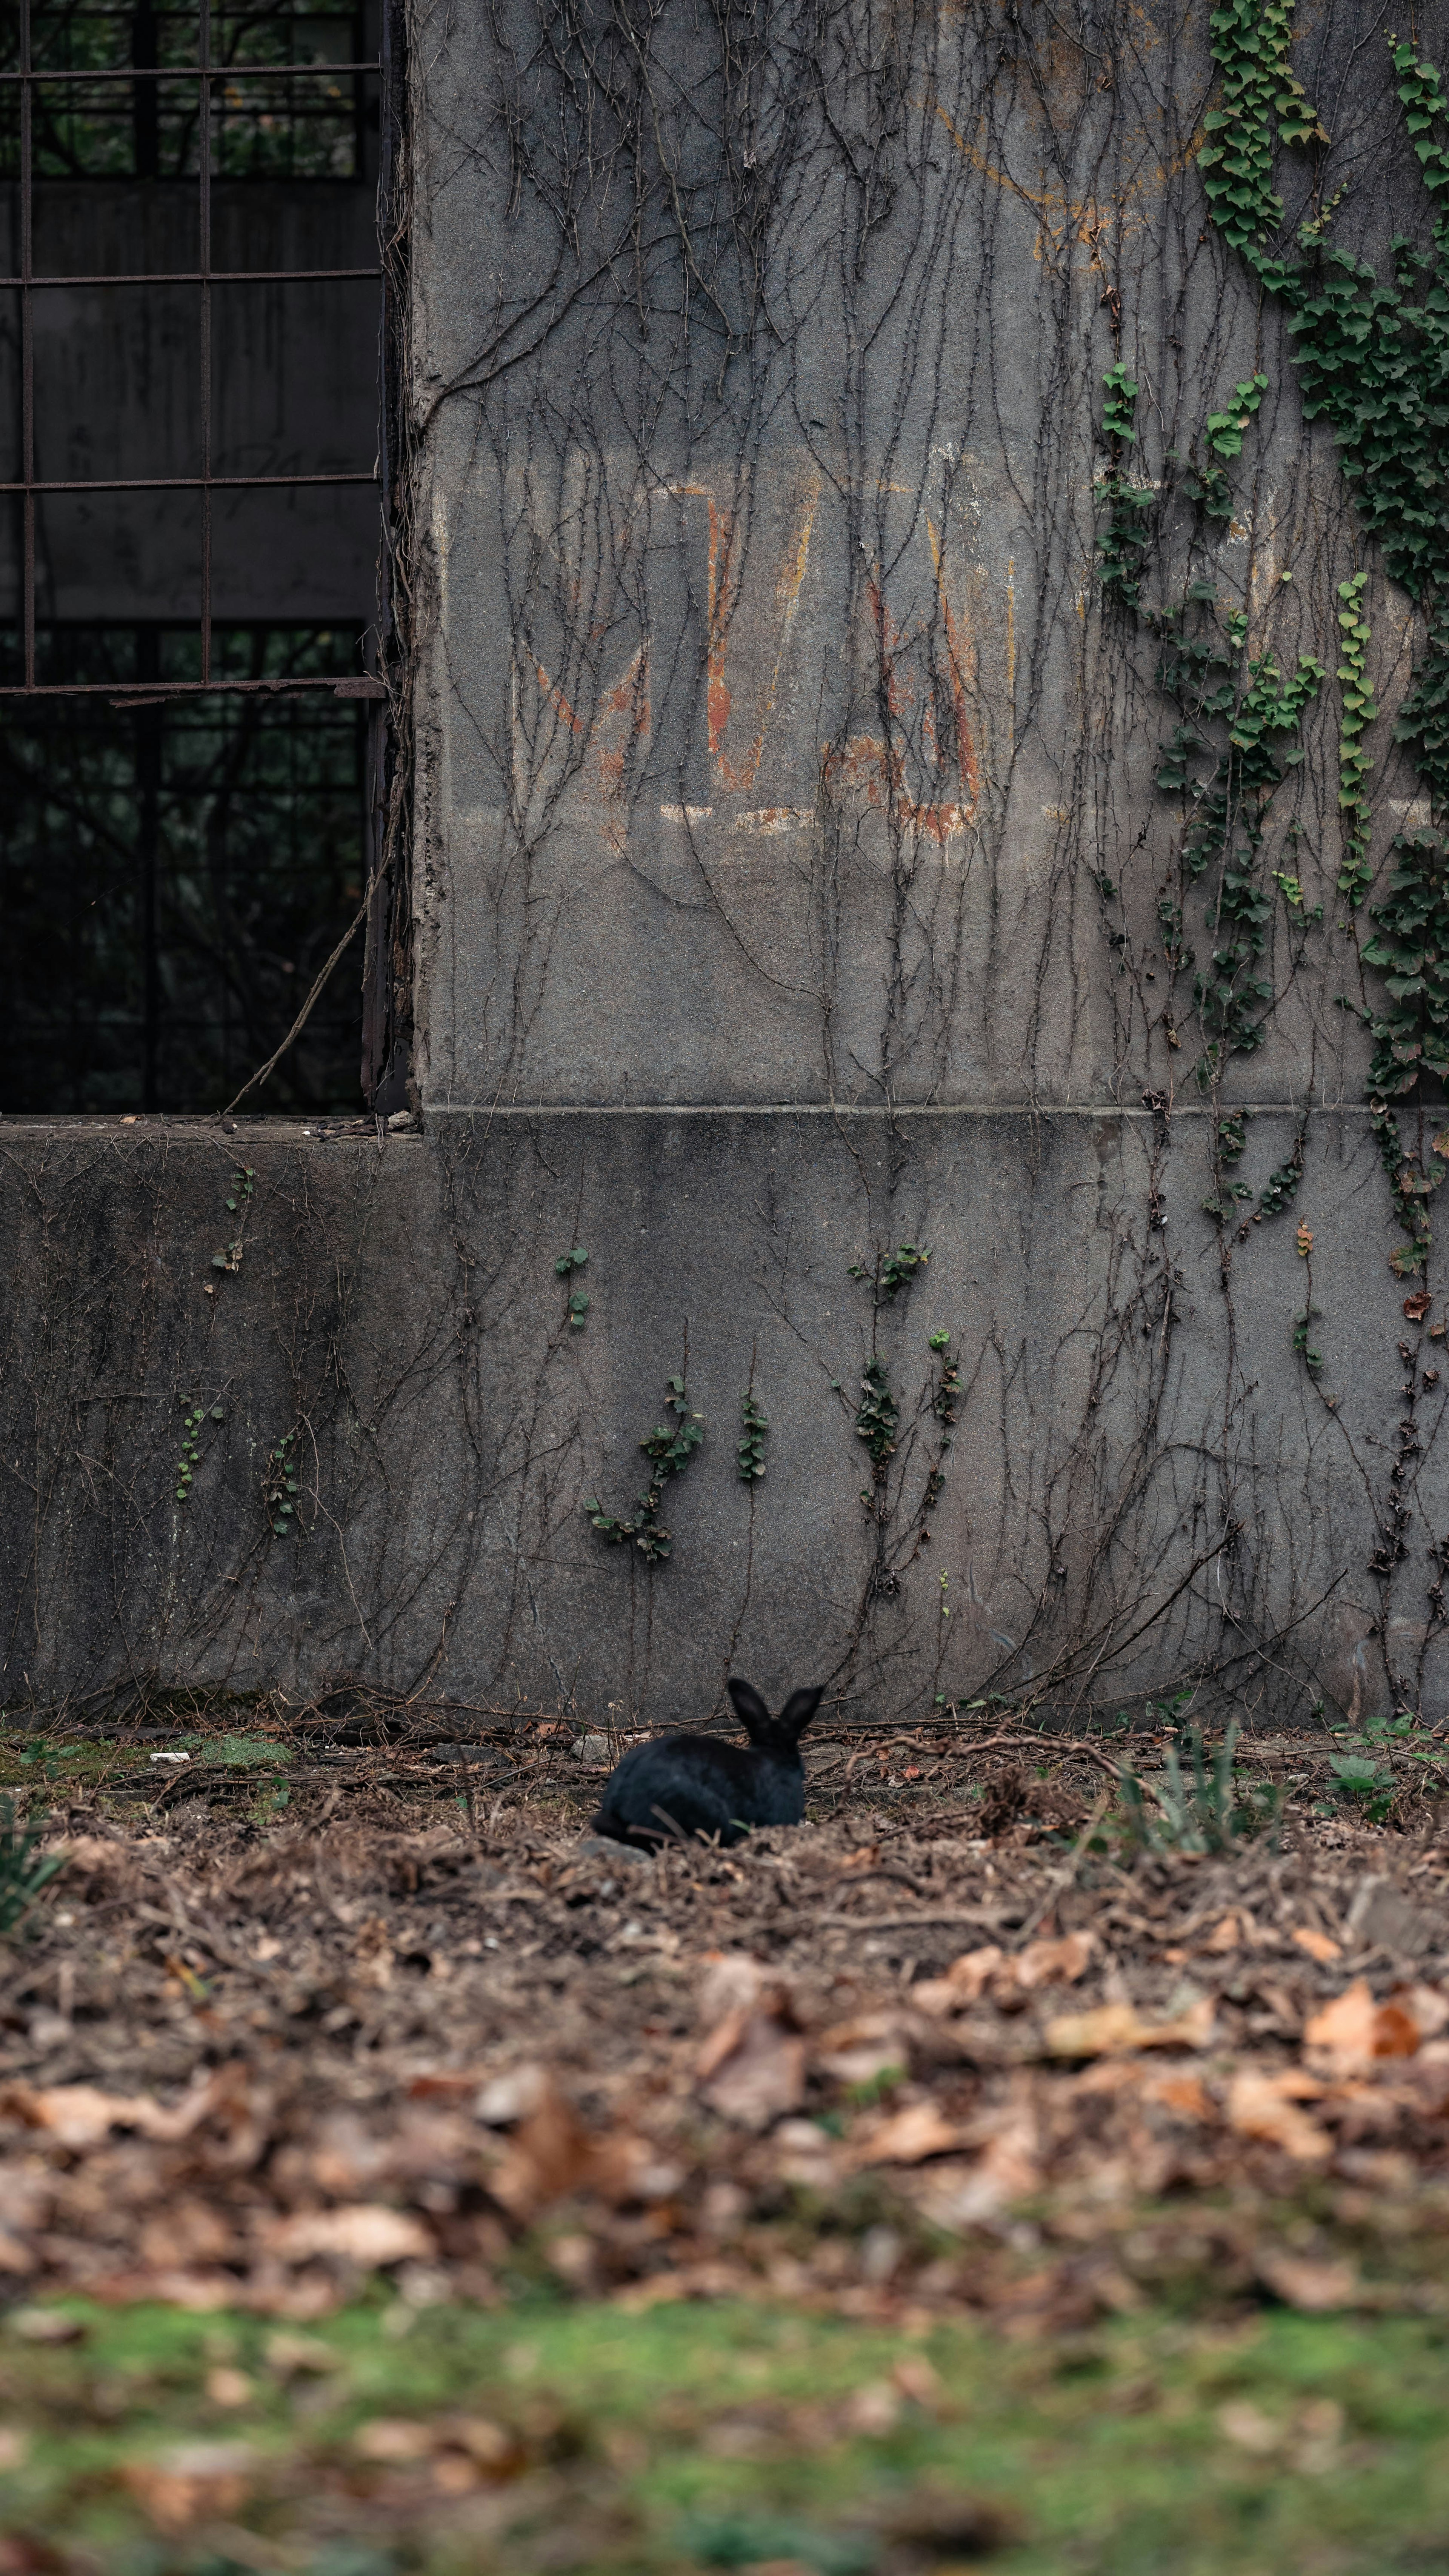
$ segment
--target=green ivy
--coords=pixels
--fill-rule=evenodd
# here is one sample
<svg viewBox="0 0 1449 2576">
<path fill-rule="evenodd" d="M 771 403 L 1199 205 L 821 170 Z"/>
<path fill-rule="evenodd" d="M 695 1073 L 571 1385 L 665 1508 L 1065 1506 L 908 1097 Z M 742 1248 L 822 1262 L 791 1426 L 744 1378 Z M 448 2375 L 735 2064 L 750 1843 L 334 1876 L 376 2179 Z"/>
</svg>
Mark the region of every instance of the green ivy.
<svg viewBox="0 0 1449 2576">
<path fill-rule="evenodd" d="M 765 1475 L 765 1439 L 770 1427 L 767 1418 L 755 1402 L 752 1392 L 747 1391 L 742 1400 L 741 1417 L 743 1434 L 737 1449 L 738 1473 L 747 1483 Z"/>
<path fill-rule="evenodd" d="M 1284 208 L 1271 185 L 1274 137 L 1289 145 L 1328 139 L 1287 65 L 1291 0 L 1235 0 L 1211 14 L 1212 48 L 1221 76 L 1220 102 L 1206 120 L 1208 140 L 1198 156 L 1212 218 L 1267 291 L 1285 300 L 1306 417 L 1329 423 L 1362 527 L 1381 544 L 1386 571 L 1426 613 L 1427 649 L 1396 728 L 1430 790 L 1435 816 L 1449 801 L 1449 470 L 1446 466 L 1449 381 L 1449 146 L 1442 133 L 1449 110 L 1439 73 L 1411 44 L 1390 36 L 1398 93 L 1431 207 L 1431 249 L 1421 253 L 1403 234 L 1393 237 L 1391 280 L 1327 240 L 1336 199 L 1298 232 L 1296 251 L 1275 244 Z M 1347 811 L 1358 815 L 1357 771 L 1349 774 Z M 1351 892 L 1366 854 L 1350 854 Z"/>
<path fill-rule="evenodd" d="M 1212 50 L 1221 75 L 1220 103 L 1204 120 L 1206 139 L 1198 157 L 1214 219 L 1228 241 L 1263 272 L 1259 243 L 1281 222 L 1283 207 L 1272 186 L 1275 120 L 1279 139 L 1292 146 L 1327 139 L 1314 108 L 1288 65 L 1294 0 L 1231 0 L 1210 14 Z"/>
<path fill-rule="evenodd" d="M 883 1478 L 887 1461 L 895 1449 L 899 1425 L 899 1412 L 891 1390 L 884 1363 L 873 1356 L 866 1364 L 861 1379 L 861 1399 L 855 1418 L 855 1434 L 866 1444 L 876 1482 Z M 869 1504 L 873 1497 L 867 1492 L 861 1499 Z"/>
<path fill-rule="evenodd" d="M 580 1287 L 575 1287 L 569 1293 L 566 1311 L 566 1322 L 571 1329 L 580 1330 L 584 1328 L 591 1301 L 587 1293 Z M 554 1263 L 555 1274 L 566 1282 L 574 1272 L 581 1271 L 587 1264 L 590 1255 L 585 1247 L 577 1246 L 556 1257 Z"/>
<path fill-rule="evenodd" d="M 1361 735 L 1378 714 L 1367 675 L 1366 658 L 1372 631 L 1362 609 L 1362 595 L 1368 575 L 1362 572 L 1338 585 L 1341 659 L 1336 673 L 1341 687 L 1341 713 L 1339 733 L 1339 808 L 1345 819 L 1345 838 L 1337 886 L 1352 908 L 1358 908 L 1373 881 L 1370 860 L 1371 816 L 1365 785 L 1374 765 L 1361 748 Z"/>
<path fill-rule="evenodd" d="M 1191 806 L 1183 846 L 1183 864 L 1189 881 L 1214 871 L 1207 925 L 1217 941 L 1193 986 L 1206 1041 L 1199 1077 L 1219 1072 L 1230 1054 L 1252 1052 L 1260 1045 L 1275 987 L 1261 968 L 1273 915 L 1272 879 L 1261 864 L 1269 805 L 1286 772 L 1304 758 L 1296 738 L 1325 673 L 1313 658 L 1301 655 L 1293 673 L 1284 679 L 1270 654 L 1247 660 L 1245 687 L 1241 670 L 1244 621 L 1231 615 L 1220 623 L 1215 603 L 1207 633 L 1189 632 L 1192 593 L 1177 620 L 1164 622 L 1159 682 L 1183 712 L 1157 772 L 1159 789 L 1187 797 Z M 1194 774 L 1193 764 L 1205 756 L 1213 763 L 1206 775 Z M 1177 972 L 1192 960 L 1179 948 Z M 1194 585 L 1199 599 L 1208 585 Z"/>
<path fill-rule="evenodd" d="M 1302 913 L 1298 878 L 1264 870 L 1263 853 L 1269 805 L 1286 772 L 1304 758 L 1298 735 L 1325 674 L 1317 660 L 1303 655 L 1286 678 L 1270 654 L 1247 658 L 1247 616 L 1221 607 L 1211 581 L 1194 580 L 1177 612 L 1165 614 L 1139 608 L 1140 577 L 1124 585 L 1109 559 L 1114 495 L 1109 481 L 1107 534 L 1099 539 L 1099 576 L 1161 641 L 1157 682 L 1179 711 L 1179 720 L 1160 752 L 1157 786 L 1185 800 L 1182 870 L 1190 884 L 1212 870 L 1206 925 L 1215 943 L 1193 989 L 1206 1043 L 1197 1070 L 1204 1085 L 1215 1078 L 1231 1055 L 1256 1050 L 1275 994 L 1271 978 L 1261 970 L 1273 917 L 1276 884 Z M 1208 439 L 1220 457 L 1236 453 L 1268 380 L 1257 376 L 1238 388 L 1238 411 L 1209 416 Z M 1165 962 L 1173 980 L 1197 962 L 1184 936 L 1182 902 L 1169 886 L 1158 896 Z M 1118 453 L 1132 427 L 1124 412 L 1137 388 L 1119 366 L 1108 373 L 1102 431 Z M 1203 1204 L 1219 1220 L 1230 1212 L 1220 1195 Z M 1113 947 L 1125 949 L 1126 930 L 1108 932 Z"/>
<path fill-rule="evenodd" d="M 872 1268 L 862 1264 L 849 1265 L 848 1276 L 858 1280 L 871 1280 L 875 1288 L 877 1301 L 893 1299 L 928 1263 L 931 1256 L 929 1248 L 919 1248 L 910 1243 L 904 1243 L 880 1257 Z"/>
<path fill-rule="evenodd" d="M 273 1534 L 279 1537 L 294 1534 L 299 1525 L 296 1516 L 297 1508 L 293 1498 L 300 1489 L 293 1455 L 297 1434 L 294 1428 L 283 1434 L 268 1456 L 262 1484 L 262 1499 Z"/>
<path fill-rule="evenodd" d="M 1449 1144 L 1449 1136 L 1434 1139 L 1432 1162 L 1406 1150 L 1390 1101 L 1412 1091 L 1425 1070 L 1442 1078 L 1449 1073 L 1449 885 L 1441 840 L 1428 831 L 1397 835 L 1393 847 L 1398 855 L 1383 902 L 1369 909 L 1376 932 L 1362 954 L 1383 972 L 1391 1007 L 1369 1023 L 1374 1049 L 1369 1070 L 1372 1121 L 1398 1216 L 1409 1238 L 1390 1253 L 1391 1268 L 1402 1278 L 1422 1271 L 1433 1239 L 1427 1205 L 1447 1174 L 1439 1150 Z"/>
<path fill-rule="evenodd" d="M 1236 384 L 1233 404 L 1224 411 L 1208 415 L 1204 428 L 1205 463 L 1200 471 L 1189 469 L 1182 479 L 1182 488 L 1187 497 L 1199 503 L 1207 517 L 1223 521 L 1231 519 L 1232 493 L 1226 466 L 1241 455 L 1244 437 L 1268 387 L 1269 379 L 1259 372 L 1249 380 Z"/>
<path fill-rule="evenodd" d="M 1320 1316 L 1320 1310 L 1310 1302 L 1294 1319 L 1291 1348 L 1300 1356 L 1309 1375 L 1316 1378 L 1324 1366 L 1323 1354 L 1310 1345 L 1309 1336 L 1312 1322 Z"/>
<path fill-rule="evenodd" d="M 671 1534 L 658 1519 L 664 1488 L 670 1477 L 681 1475 L 704 1437 L 704 1417 L 690 1410 L 684 1377 L 676 1376 L 667 1381 L 666 1407 L 675 1417 L 674 1425 L 657 1426 L 638 1443 L 653 1465 L 648 1490 L 640 1497 L 634 1514 L 628 1518 L 608 1515 L 597 1497 L 586 1500 L 582 1507 L 597 1531 L 609 1544 L 635 1543 L 650 1564 L 669 1558 L 671 1551 Z"/>
</svg>

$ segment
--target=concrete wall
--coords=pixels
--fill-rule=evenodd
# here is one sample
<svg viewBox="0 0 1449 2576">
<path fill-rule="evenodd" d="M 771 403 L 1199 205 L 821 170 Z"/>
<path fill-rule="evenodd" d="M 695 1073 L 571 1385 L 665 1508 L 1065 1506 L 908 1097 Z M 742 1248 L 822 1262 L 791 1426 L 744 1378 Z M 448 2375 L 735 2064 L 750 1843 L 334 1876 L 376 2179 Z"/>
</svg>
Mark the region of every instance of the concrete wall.
<svg viewBox="0 0 1449 2576">
<path fill-rule="evenodd" d="M 342 1666 L 468 1698 L 702 1714 L 733 1667 L 774 1690 L 827 1675 L 859 1710 L 899 1716 L 996 1689 L 1097 1707 L 1201 1673 L 1215 1703 L 1291 1718 L 1317 1700 L 1444 1709 L 1435 1548 L 1447 1529 L 1435 1306 L 1411 1319 L 1365 1087 L 1368 1038 L 1337 997 L 1375 992 L 1338 902 L 1336 595 L 1357 543 L 1332 444 L 1304 425 L 1282 325 L 1208 226 L 1193 153 L 1211 77 L 1205 19 L 943 9 L 879 22 L 857 5 L 742 24 L 665 13 L 644 66 L 599 23 L 609 97 L 584 118 L 582 60 L 537 53 L 534 19 L 419 18 L 415 227 L 418 1135 L 357 1141 L 269 1129 L 0 1130 L 13 1257 L 10 1689 L 86 1688 L 128 1670 L 307 1686 Z M 1260 1045 L 1195 1078 L 1209 1035 L 1163 941 L 1161 903 L 1185 886 L 1185 935 L 1202 958 L 1216 935 L 1155 773 L 1172 722 L 1150 630 L 1102 603 L 1094 567 L 1102 371 L 1120 355 L 1142 387 L 1140 470 L 1154 477 L 1255 365 L 1271 380 L 1220 530 L 1182 510 L 1165 525 L 1154 597 L 1208 576 L 1253 654 L 1313 654 L 1329 673 L 1269 811 L 1258 865 L 1303 887 L 1273 904 Z M 662 1501 L 669 1560 L 605 1542 L 582 1507 L 628 1512 L 672 1375 L 705 1421 L 704 1442 Z M 1415 629 L 1371 555 L 1378 858 L 1418 795 L 1390 740 Z M 1371 251 L 1415 182 L 1378 57 L 1353 94 L 1354 238 Z M 1338 99 L 1362 30 L 1337 0 L 1303 37 L 1302 77 Z M 275 1539 L 262 1506 L 268 1453 L 287 1429 L 301 1461 L 301 1536 Z M 258 1171 L 240 1271 L 210 1270 L 233 1155 Z M 171 1482 L 182 1398 L 222 1408 L 185 1504 Z M 877 1480 L 854 1420 L 872 1357 L 899 1421 Z M 747 1486 L 734 1462 L 746 1389 L 769 1415 L 765 1478 Z M 587 1245 L 588 1321 L 571 1330 L 555 1257 Z M 931 1259 L 895 1296 L 871 1280 L 902 1242 Z M 949 1332 L 963 1392 L 947 1425 L 932 1330 Z M 1249 1110 L 1243 1156 L 1224 1175 L 1218 1140 L 1234 1109 Z M 1202 1210 L 1226 1179 L 1243 1191 L 1222 1223 Z"/>
</svg>

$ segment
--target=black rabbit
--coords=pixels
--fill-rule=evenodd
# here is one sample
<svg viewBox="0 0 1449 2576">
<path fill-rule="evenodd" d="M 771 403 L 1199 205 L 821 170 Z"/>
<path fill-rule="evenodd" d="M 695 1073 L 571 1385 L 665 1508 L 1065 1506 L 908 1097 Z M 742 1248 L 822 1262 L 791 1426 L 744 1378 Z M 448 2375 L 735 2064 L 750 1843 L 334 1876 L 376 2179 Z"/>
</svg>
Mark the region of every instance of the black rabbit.
<svg viewBox="0 0 1449 2576">
<path fill-rule="evenodd" d="M 758 1693 L 745 1682 L 731 1678 L 727 1690 L 750 1739 L 749 1749 L 691 1733 L 674 1733 L 630 1749 L 611 1773 L 591 1829 L 604 1836 L 639 1847 L 703 1833 L 731 1846 L 751 1827 L 799 1823 L 804 1815 L 804 1772 L 797 1741 L 818 1710 L 824 1687 L 796 1691 L 775 1719 Z"/>
</svg>

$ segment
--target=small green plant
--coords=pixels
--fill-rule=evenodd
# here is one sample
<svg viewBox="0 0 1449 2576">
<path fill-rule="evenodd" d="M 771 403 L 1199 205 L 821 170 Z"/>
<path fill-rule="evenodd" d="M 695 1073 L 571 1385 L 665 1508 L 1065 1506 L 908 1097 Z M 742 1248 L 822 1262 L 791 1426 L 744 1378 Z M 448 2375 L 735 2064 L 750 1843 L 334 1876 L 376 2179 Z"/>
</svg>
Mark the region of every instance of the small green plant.
<svg viewBox="0 0 1449 2576">
<path fill-rule="evenodd" d="M 1378 714 L 1367 675 L 1367 651 L 1372 632 L 1361 605 L 1368 574 L 1363 572 L 1339 584 L 1340 661 L 1336 673 L 1341 692 L 1338 807 L 1344 818 L 1344 846 L 1336 885 L 1352 909 L 1359 907 L 1372 882 L 1370 859 L 1371 817 L 1366 785 L 1374 764 L 1361 749 L 1361 735 Z"/>
<path fill-rule="evenodd" d="M 288 1430 L 269 1454 L 262 1486 L 262 1496 L 273 1534 L 279 1537 L 287 1535 L 298 1527 L 294 1497 L 300 1489 L 293 1454 L 297 1435 L 295 1430 Z"/>
<path fill-rule="evenodd" d="M 1312 1322 L 1320 1316 L 1320 1310 L 1310 1302 L 1294 1319 L 1291 1348 L 1300 1356 L 1309 1375 L 1316 1377 L 1322 1370 L 1324 1363 L 1322 1353 L 1310 1345 L 1309 1337 Z"/>
<path fill-rule="evenodd" d="M 741 1410 L 742 1436 L 737 1449 L 738 1473 L 747 1482 L 763 1477 L 765 1473 L 765 1440 L 770 1426 L 766 1416 L 756 1403 L 752 1391 L 747 1391 L 743 1397 Z"/>
<path fill-rule="evenodd" d="M 212 1268 L 234 1276 L 241 1269 L 243 1254 L 243 1226 L 247 1204 L 254 1195 L 255 1168 L 238 1166 L 233 1169 L 230 1192 L 225 1202 L 226 1210 L 241 1219 L 233 1239 L 224 1249 L 214 1252 L 210 1259 Z"/>
<path fill-rule="evenodd" d="M 631 1517 L 608 1515 L 598 1497 L 585 1499 L 582 1508 L 607 1544 L 636 1544 L 648 1564 L 666 1560 L 671 1554 L 671 1535 L 658 1518 L 666 1482 L 684 1471 L 704 1437 L 704 1417 L 689 1410 L 685 1378 L 676 1375 L 667 1382 L 666 1405 L 675 1418 L 674 1425 L 657 1426 L 638 1443 L 653 1467 L 648 1488 Z"/>
<path fill-rule="evenodd" d="M 932 1397 L 932 1410 L 943 1427 L 948 1429 L 956 1423 L 958 1406 L 963 1393 L 959 1363 L 945 1354 L 942 1343 L 950 1337 L 932 1335 L 931 1348 L 941 1353 L 939 1378 Z M 949 1448 L 949 1441 L 943 1441 L 942 1448 Z"/>
<path fill-rule="evenodd" d="M 1367 1751 L 1330 1756 L 1329 1767 L 1333 1776 L 1331 1786 L 1340 1798 L 1357 1806 L 1370 1822 L 1382 1822 L 1390 1810 L 1395 1792 L 1395 1779 L 1391 1769 L 1377 1763 Z"/>
<path fill-rule="evenodd" d="M 1269 1176 L 1259 1197 L 1259 1213 L 1265 1218 L 1270 1219 L 1282 1213 L 1292 1204 L 1303 1177 L 1304 1159 L 1304 1139 L 1300 1133 L 1292 1155 Z"/>
<path fill-rule="evenodd" d="M 1136 443 L 1135 404 L 1140 389 L 1137 381 L 1130 377 L 1124 365 L 1119 362 L 1105 373 L 1103 381 L 1105 395 L 1101 427 L 1104 440 L 1130 446 Z"/>
<path fill-rule="evenodd" d="M 583 1330 L 591 1302 L 587 1293 L 579 1286 L 569 1292 L 566 1314 L 567 1323 L 572 1330 Z M 587 1264 L 590 1255 L 585 1247 L 577 1246 L 556 1257 L 554 1263 L 555 1274 L 566 1282 L 573 1273 L 581 1271 Z"/>
<path fill-rule="evenodd" d="M 1223 411 L 1209 415 L 1204 425 L 1205 462 L 1200 474 L 1186 473 L 1182 487 L 1187 496 L 1200 504 L 1206 517 L 1230 521 L 1232 508 L 1231 484 L 1225 467 L 1241 455 L 1244 436 L 1260 406 L 1270 380 L 1258 372 L 1251 379 L 1234 386 L 1234 402 Z"/>
<path fill-rule="evenodd" d="M 855 1435 L 866 1444 L 876 1483 L 884 1476 L 887 1461 L 895 1450 L 899 1424 L 899 1412 L 891 1390 L 884 1362 L 874 1357 L 866 1363 L 861 1380 L 861 1401 L 855 1417 Z M 868 1505 L 873 1498 L 867 1492 L 862 1498 Z"/>
<path fill-rule="evenodd" d="M 858 1263 L 849 1267 L 848 1275 L 854 1279 L 873 1281 L 878 1300 L 893 1299 L 927 1264 L 931 1256 L 928 1248 L 919 1248 L 909 1243 L 903 1243 L 881 1257 L 872 1269 Z"/>
<path fill-rule="evenodd" d="M 13 1799 L 0 1797 L 0 1938 L 14 1930 L 42 1890 L 64 1866 L 64 1854 L 37 1855 L 39 1826 L 17 1827 Z"/>
<path fill-rule="evenodd" d="M 204 1408 L 185 1399 L 187 1408 L 184 1415 L 181 1453 L 177 1463 L 176 1500 L 184 1502 L 188 1499 L 195 1470 L 201 1459 L 200 1437 L 206 1414 Z M 223 1407 L 217 1405 L 210 1408 L 210 1420 L 219 1424 L 225 1420 Z"/>
<path fill-rule="evenodd" d="M 1150 1853 L 1204 1854 L 1230 1852 L 1245 1840 L 1276 1831 L 1282 1804 L 1280 1792 L 1268 1785 L 1243 1783 L 1234 1776 L 1234 1757 L 1240 1730 L 1232 1724 L 1219 1747 L 1209 1754 L 1200 1728 L 1181 1721 L 1165 1754 L 1163 1783 L 1146 1786 L 1129 1765 L 1121 1777 L 1121 1822 L 1130 1846 Z"/>
</svg>

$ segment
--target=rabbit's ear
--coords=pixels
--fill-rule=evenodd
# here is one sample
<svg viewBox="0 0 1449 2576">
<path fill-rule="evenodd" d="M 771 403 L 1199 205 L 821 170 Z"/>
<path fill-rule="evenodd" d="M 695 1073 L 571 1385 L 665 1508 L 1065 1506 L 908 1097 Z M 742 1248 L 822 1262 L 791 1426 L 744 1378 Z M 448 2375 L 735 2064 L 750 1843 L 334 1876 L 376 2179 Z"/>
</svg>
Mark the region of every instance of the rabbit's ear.
<svg viewBox="0 0 1449 2576">
<path fill-rule="evenodd" d="M 731 1678 L 726 1685 L 736 1713 L 753 1743 L 771 1730 L 773 1724 L 768 1707 L 756 1690 L 743 1680 Z"/>
<path fill-rule="evenodd" d="M 785 1705 L 776 1724 L 777 1732 L 791 1741 L 796 1741 L 815 1716 L 822 1698 L 824 1686 L 799 1690 L 792 1695 Z"/>
</svg>

